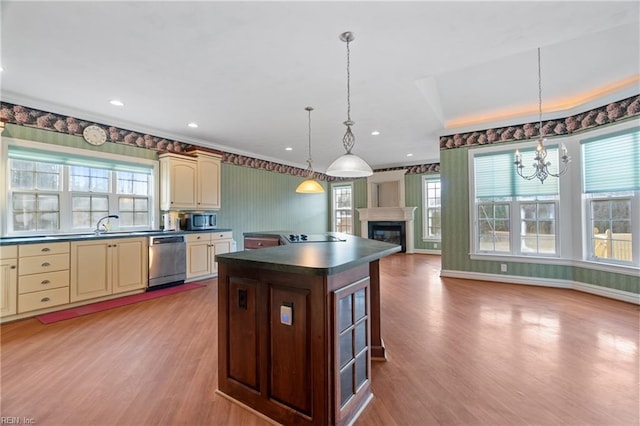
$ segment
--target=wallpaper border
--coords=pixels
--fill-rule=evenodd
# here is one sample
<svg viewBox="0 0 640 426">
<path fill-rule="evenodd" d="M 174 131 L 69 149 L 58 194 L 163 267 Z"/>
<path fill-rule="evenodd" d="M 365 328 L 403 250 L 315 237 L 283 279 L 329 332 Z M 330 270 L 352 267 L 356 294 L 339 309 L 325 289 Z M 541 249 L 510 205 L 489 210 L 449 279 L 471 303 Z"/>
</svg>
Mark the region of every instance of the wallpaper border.
<svg viewBox="0 0 640 426">
<path fill-rule="evenodd" d="M 129 130 L 81 119 L 5 102 L 0 102 L 0 121 L 8 123 L 82 137 L 83 129 L 90 125 L 95 125 L 104 129 L 107 133 L 107 142 L 128 145 L 156 151 L 160 153 L 170 152 L 186 154 L 190 151 L 199 147 L 195 145 Z M 307 177 L 309 172 L 305 169 L 233 153 L 218 151 L 222 156 L 222 162 L 256 169 L 269 171 L 301 177 Z M 375 171 L 406 169 L 408 174 L 421 173 L 439 173 L 439 163 L 435 163 L 378 170 Z M 313 176 L 317 180 L 328 181 L 345 180 L 314 171 Z"/>
<path fill-rule="evenodd" d="M 551 137 L 568 135 L 592 129 L 598 127 L 631 119 L 640 116 L 640 94 L 622 100 L 616 101 L 600 107 L 564 118 L 542 121 L 542 137 Z M 485 145 L 522 140 L 528 140 L 536 138 L 540 135 L 539 123 L 535 122 L 476 131 L 440 136 L 440 149 L 442 150 L 479 145 Z"/>
</svg>

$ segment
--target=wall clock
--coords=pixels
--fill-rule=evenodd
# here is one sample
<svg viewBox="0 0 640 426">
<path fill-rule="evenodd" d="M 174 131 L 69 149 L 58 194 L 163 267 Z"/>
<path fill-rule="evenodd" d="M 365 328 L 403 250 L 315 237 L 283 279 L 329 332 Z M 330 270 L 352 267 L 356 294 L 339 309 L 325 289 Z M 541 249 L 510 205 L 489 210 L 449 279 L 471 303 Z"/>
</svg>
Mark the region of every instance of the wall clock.
<svg viewBox="0 0 640 426">
<path fill-rule="evenodd" d="M 96 125 L 90 125 L 85 128 L 83 132 L 83 136 L 86 141 L 90 144 L 95 146 L 99 146 L 105 143 L 107 136 L 106 131 L 102 128 Z"/>
</svg>

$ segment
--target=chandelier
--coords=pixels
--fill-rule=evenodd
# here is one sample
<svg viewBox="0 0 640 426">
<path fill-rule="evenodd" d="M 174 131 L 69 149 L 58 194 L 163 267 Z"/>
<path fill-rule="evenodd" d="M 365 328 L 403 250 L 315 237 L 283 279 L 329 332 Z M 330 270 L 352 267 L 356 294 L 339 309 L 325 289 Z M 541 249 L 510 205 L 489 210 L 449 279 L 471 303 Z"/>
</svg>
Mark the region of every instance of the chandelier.
<svg viewBox="0 0 640 426">
<path fill-rule="evenodd" d="M 309 155 L 307 161 L 308 166 L 307 169 L 308 175 L 307 179 L 300 183 L 296 189 L 296 193 L 325 193 L 324 189 L 317 181 L 313 179 L 313 171 L 311 153 L 311 111 L 313 111 L 313 107 L 305 107 L 305 109 L 308 113 L 308 151 Z"/>
<path fill-rule="evenodd" d="M 341 177 L 365 177 L 373 175 L 373 171 L 369 165 L 362 159 L 351 152 L 355 143 L 355 137 L 352 132 L 351 128 L 355 123 L 351 120 L 350 113 L 351 106 L 350 101 L 350 54 L 349 43 L 355 39 L 354 34 L 350 32 L 345 32 L 340 35 L 340 40 L 346 42 L 347 48 L 347 121 L 344 122 L 347 128 L 346 132 L 343 138 L 343 146 L 346 153 L 335 160 L 327 169 L 326 174 L 330 176 Z"/>
<path fill-rule="evenodd" d="M 552 164 L 546 160 L 547 154 L 547 150 L 544 144 L 545 140 L 542 135 L 542 95 L 541 72 L 540 47 L 537 51 L 538 61 L 538 97 L 539 123 L 538 125 L 539 133 L 533 166 L 534 170 L 531 174 L 525 175 L 523 169 L 526 167 L 522 164 L 522 160 L 519 149 L 515 151 L 515 165 L 517 174 L 527 180 L 538 178 L 542 184 L 548 176 L 559 177 L 568 171 L 568 164 L 571 160 L 566 147 L 563 143 L 561 146 L 562 154 L 560 158 L 562 165 L 558 173 L 553 173 L 548 167 Z"/>
</svg>

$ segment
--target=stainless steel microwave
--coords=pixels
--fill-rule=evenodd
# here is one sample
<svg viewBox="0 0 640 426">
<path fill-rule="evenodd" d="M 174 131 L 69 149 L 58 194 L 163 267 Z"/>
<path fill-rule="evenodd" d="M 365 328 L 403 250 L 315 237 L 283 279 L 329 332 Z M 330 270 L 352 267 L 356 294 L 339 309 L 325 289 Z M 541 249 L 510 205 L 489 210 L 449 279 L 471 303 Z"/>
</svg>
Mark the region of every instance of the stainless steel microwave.
<svg viewBox="0 0 640 426">
<path fill-rule="evenodd" d="M 192 213 L 185 213 L 181 215 L 181 229 L 186 230 L 200 230 L 215 229 L 217 226 L 217 213 L 213 212 L 196 212 Z"/>
</svg>

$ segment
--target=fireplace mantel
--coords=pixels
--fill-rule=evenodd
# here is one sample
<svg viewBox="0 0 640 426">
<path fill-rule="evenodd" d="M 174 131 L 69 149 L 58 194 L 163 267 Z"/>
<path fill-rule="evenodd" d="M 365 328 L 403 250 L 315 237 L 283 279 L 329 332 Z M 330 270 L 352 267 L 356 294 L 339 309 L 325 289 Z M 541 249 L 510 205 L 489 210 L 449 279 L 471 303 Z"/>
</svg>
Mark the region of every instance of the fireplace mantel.
<svg viewBox="0 0 640 426">
<path fill-rule="evenodd" d="M 417 207 L 413 207 L 387 207 L 365 208 L 361 208 L 357 209 L 359 213 L 361 221 L 414 221 L 414 212 Z"/>
<path fill-rule="evenodd" d="M 357 211 L 358 211 L 361 224 L 361 235 L 365 238 L 368 234 L 368 223 L 378 221 L 406 221 L 406 253 L 414 253 L 414 213 L 417 207 L 387 207 L 365 208 L 358 208 Z"/>
</svg>

